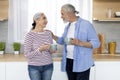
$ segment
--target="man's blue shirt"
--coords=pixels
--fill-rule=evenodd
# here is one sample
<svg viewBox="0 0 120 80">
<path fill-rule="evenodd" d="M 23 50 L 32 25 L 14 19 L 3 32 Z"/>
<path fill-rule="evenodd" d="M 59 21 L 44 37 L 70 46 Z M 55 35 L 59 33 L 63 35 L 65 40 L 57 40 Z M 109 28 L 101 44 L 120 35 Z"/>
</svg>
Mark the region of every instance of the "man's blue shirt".
<svg viewBox="0 0 120 80">
<path fill-rule="evenodd" d="M 96 32 L 93 26 L 90 22 L 83 19 L 79 17 L 75 25 L 75 29 L 74 38 L 76 38 L 80 40 L 80 41 L 89 42 L 92 44 L 92 48 L 89 48 L 80 46 L 76 46 L 74 47 L 74 51 L 73 55 L 74 53 L 73 59 L 74 57 L 73 68 L 73 72 L 80 72 L 84 71 L 88 69 L 94 65 L 94 62 L 92 54 L 93 54 L 93 50 L 94 48 L 98 48 L 100 45 L 100 43 Z M 61 67 L 62 71 L 66 71 L 66 59 L 67 51 L 66 46 L 67 46 L 64 42 L 64 40 L 67 35 L 68 29 L 70 25 L 70 23 L 65 27 L 64 32 L 62 36 L 63 37 L 59 37 L 57 43 L 65 45 L 64 46 L 62 60 L 62 62 Z"/>
</svg>

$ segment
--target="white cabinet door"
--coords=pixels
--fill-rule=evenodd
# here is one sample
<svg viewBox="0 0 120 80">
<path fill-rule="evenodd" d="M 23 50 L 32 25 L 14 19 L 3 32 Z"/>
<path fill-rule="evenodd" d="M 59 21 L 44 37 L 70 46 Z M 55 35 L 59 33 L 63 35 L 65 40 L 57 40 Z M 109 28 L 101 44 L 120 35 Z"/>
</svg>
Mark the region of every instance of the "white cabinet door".
<svg viewBox="0 0 120 80">
<path fill-rule="evenodd" d="M 6 80 L 5 75 L 5 63 L 4 62 L 0 62 L 0 80 Z"/>
<path fill-rule="evenodd" d="M 96 75 L 95 70 L 96 66 L 92 66 L 94 67 L 91 67 L 90 72 L 90 80 L 96 80 L 95 77 L 96 76 L 95 73 Z"/>
<path fill-rule="evenodd" d="M 67 76 L 65 72 L 61 72 L 61 62 L 59 60 L 58 62 L 54 62 L 54 69 L 53 73 L 52 80 L 68 80 Z M 90 73 L 90 80 L 95 80 L 95 67 L 92 67 L 90 71 L 91 75 Z"/>
<path fill-rule="evenodd" d="M 120 75 L 119 77 L 120 71 L 120 61 L 96 61 L 95 64 L 95 66 L 91 68 L 90 80 L 120 80 Z M 27 62 L 0 62 L 0 80 L 30 80 L 28 74 L 27 66 Z M 54 69 L 52 77 L 52 80 L 68 80 L 67 77 L 66 73 L 65 72 L 61 72 L 61 64 L 58 60 L 58 62 L 54 62 Z"/>
<path fill-rule="evenodd" d="M 96 64 L 96 80 L 120 80 L 120 61 L 97 61 Z"/>
<path fill-rule="evenodd" d="M 67 76 L 65 72 L 61 72 L 61 62 L 59 60 L 58 62 L 54 62 L 54 69 L 53 73 L 52 80 L 68 80 Z M 95 80 L 95 67 L 92 67 L 90 71 L 90 80 Z"/>
<path fill-rule="evenodd" d="M 52 77 L 52 80 L 68 80 L 67 77 L 66 73 L 61 71 L 61 62 L 59 60 L 58 62 L 54 62 L 54 69 Z"/>
<path fill-rule="evenodd" d="M 27 66 L 27 62 L 6 62 L 6 80 L 30 80 L 28 74 Z"/>
</svg>

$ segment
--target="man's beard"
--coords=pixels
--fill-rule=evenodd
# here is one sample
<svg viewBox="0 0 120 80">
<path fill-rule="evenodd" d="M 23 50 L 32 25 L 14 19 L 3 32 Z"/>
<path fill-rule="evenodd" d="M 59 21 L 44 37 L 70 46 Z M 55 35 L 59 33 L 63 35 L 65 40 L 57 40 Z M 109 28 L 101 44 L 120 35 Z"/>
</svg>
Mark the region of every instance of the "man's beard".
<svg viewBox="0 0 120 80">
<path fill-rule="evenodd" d="M 63 20 L 64 23 L 70 22 L 68 20 L 64 19 Z"/>
</svg>

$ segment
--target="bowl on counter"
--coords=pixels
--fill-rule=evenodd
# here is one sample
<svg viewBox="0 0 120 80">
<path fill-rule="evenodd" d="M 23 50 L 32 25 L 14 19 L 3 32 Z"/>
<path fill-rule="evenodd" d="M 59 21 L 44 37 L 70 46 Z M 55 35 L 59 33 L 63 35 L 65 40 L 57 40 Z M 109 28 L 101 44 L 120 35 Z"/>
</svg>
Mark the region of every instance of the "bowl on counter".
<svg viewBox="0 0 120 80">
<path fill-rule="evenodd" d="M 120 17 L 120 11 L 116 12 L 115 11 L 115 16 L 118 17 Z"/>
</svg>

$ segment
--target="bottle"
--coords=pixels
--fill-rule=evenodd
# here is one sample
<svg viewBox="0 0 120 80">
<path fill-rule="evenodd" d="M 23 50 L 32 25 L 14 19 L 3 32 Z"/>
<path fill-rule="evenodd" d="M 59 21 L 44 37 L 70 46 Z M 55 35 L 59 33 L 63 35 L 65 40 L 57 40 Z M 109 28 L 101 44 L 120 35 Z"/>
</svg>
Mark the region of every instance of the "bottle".
<svg viewBox="0 0 120 80">
<path fill-rule="evenodd" d="M 114 40 L 113 42 L 109 42 L 108 45 L 108 50 L 110 54 L 115 54 L 116 52 L 116 42 Z"/>
<path fill-rule="evenodd" d="M 111 18 L 112 16 L 112 9 L 110 7 L 108 10 L 108 18 Z"/>
</svg>

